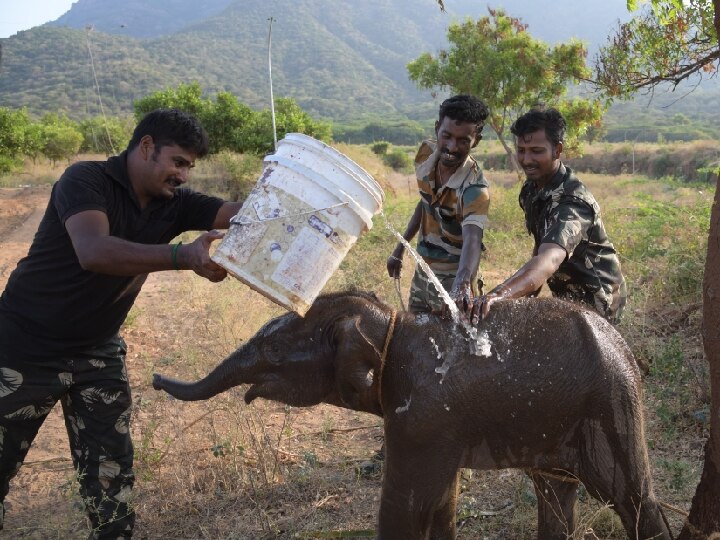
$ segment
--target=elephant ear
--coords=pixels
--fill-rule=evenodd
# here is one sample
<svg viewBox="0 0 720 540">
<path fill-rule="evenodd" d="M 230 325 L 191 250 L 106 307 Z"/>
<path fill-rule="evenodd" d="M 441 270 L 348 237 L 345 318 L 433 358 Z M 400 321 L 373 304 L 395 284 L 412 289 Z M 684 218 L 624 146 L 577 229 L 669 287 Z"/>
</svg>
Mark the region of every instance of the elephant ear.
<svg viewBox="0 0 720 540">
<path fill-rule="evenodd" d="M 356 410 L 363 410 L 380 414 L 380 407 L 377 388 L 373 388 L 375 378 L 368 377 L 369 371 L 379 368 L 381 352 L 372 344 L 367 335 L 362 329 L 360 317 L 343 319 L 336 324 L 335 341 L 336 350 L 335 367 L 335 372 L 340 398 L 346 407 Z"/>
</svg>

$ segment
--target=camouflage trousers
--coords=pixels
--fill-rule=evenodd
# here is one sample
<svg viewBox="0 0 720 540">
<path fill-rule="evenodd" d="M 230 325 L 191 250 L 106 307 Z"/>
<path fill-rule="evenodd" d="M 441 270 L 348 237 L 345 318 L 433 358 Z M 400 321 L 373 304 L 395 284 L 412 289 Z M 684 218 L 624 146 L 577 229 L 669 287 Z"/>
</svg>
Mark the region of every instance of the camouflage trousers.
<svg viewBox="0 0 720 540">
<path fill-rule="evenodd" d="M 410 292 L 408 306 L 409 312 L 437 312 L 441 311 L 444 304 L 440 294 L 435 286 L 430 280 L 423 270 L 418 266 L 415 271 L 410 287 Z M 452 288 L 456 274 L 437 271 L 434 272 L 444 289 L 449 293 Z M 483 281 L 479 275 L 477 278 L 477 285 L 471 280 L 473 296 L 482 295 Z"/>
<path fill-rule="evenodd" d="M 73 462 L 77 472 L 80 489 L 92 528 L 91 539 L 113 539 L 131 537 L 135 516 L 128 501 L 134 481 L 132 444 L 129 431 L 131 397 L 125 365 L 126 345 L 118 335 L 104 344 L 68 356 L 40 358 L 11 352 L 4 343 L 0 349 L 0 502 L 8 495 L 10 481 L 18 472 L 41 425 L 57 401 L 61 401 Z"/>
</svg>

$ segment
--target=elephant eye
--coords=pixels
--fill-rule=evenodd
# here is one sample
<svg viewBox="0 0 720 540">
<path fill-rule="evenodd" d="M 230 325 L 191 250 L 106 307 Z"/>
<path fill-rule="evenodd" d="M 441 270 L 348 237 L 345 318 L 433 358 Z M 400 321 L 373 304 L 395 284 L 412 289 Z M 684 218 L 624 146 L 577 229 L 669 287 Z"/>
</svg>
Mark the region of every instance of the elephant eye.
<svg viewBox="0 0 720 540">
<path fill-rule="evenodd" d="M 274 356 L 273 360 L 277 361 L 280 359 L 276 356 L 281 353 L 281 348 L 280 344 L 275 341 L 271 341 L 273 342 L 266 343 L 264 347 L 265 353 L 271 356 Z"/>
</svg>

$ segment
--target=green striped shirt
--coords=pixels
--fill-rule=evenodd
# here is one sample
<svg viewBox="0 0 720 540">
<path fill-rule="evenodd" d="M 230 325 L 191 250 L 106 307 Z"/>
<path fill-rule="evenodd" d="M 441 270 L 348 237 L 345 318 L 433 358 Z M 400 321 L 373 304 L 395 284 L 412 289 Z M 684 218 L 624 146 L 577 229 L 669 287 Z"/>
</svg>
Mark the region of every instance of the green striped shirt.
<svg viewBox="0 0 720 540">
<path fill-rule="evenodd" d="M 457 269 L 463 244 L 462 227 L 475 226 L 485 229 L 488 222 L 487 218 L 490 198 L 489 187 L 478 164 L 474 158 L 468 156 L 465 161 L 453 174 L 444 186 L 439 186 L 436 180 L 437 163 L 440 154 L 434 141 L 424 141 L 421 146 L 415 159 L 417 181 L 421 199 L 422 213 L 417 246 L 418 252 L 434 271 L 454 273 Z"/>
</svg>

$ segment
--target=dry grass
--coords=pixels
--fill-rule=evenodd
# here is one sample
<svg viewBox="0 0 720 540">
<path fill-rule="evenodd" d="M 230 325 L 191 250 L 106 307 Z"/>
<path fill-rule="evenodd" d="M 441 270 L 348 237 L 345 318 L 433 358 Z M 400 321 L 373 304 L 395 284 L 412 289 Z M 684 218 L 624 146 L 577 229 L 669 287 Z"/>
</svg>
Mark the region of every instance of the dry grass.
<svg viewBox="0 0 720 540">
<path fill-rule="evenodd" d="M 135 443 L 137 478 L 134 503 L 138 513 L 137 537 L 151 539 L 235 539 L 360 538 L 373 534 L 379 503 L 381 478 L 360 478 L 355 468 L 380 446 L 381 420 L 373 416 L 328 406 L 299 409 L 259 400 L 247 407 L 242 399 L 244 388 L 236 388 L 205 402 L 183 403 L 153 390 L 150 383 L 154 371 L 190 380 L 201 376 L 281 310 L 233 278 L 216 285 L 186 273 L 165 272 L 152 276 L 123 329 L 130 351 L 127 361 L 135 401 L 132 430 Z M 699 323 L 696 292 L 682 297 L 669 284 L 680 255 L 671 248 L 646 254 L 643 260 L 622 259 L 632 294 L 622 330 L 636 353 L 652 366 L 646 382 L 647 437 L 659 499 L 687 510 L 699 476 L 707 426 L 694 414 L 707 405 L 707 378 L 699 345 Z M 712 194 L 677 185 L 652 182 L 628 176 L 581 175 L 603 206 L 610 236 L 624 252 L 639 254 L 640 234 L 661 234 L 663 221 L 654 221 L 641 213 L 659 203 L 676 205 L 690 220 L 684 230 L 674 230 L 672 238 L 688 256 L 701 257 L 704 217 Z M 530 539 L 536 534 L 536 500 L 530 481 L 518 470 L 475 472 L 463 476 L 458 518 L 460 539 Z M 68 459 L 26 466 L 14 483 L 13 490 L 35 490 L 24 506 L 11 507 L 5 530 L 12 538 L 84 538 L 87 534 Z M 492 227 L 486 238 L 489 249 L 482 265 L 489 286 L 499 283 L 528 258 L 531 248 L 517 204 L 518 183 L 510 173 L 489 172 L 493 188 Z M 332 291 L 350 286 L 373 290 L 390 303 L 400 308 L 393 281 L 386 276 L 385 261 L 395 242 L 379 215 L 375 227 L 358 242 L 326 287 Z M 388 187 L 387 220 L 401 231 L 415 203 L 414 194 L 408 196 L 405 178 L 391 175 L 366 149 L 339 148 L 376 175 Z M 592 530 L 597 539 L 625 538 L 615 513 L 581 492 L 578 538 Z M 406 299 L 412 268 L 406 268 L 400 285 Z M 683 517 L 668 513 L 674 530 L 678 531 Z M 67 448 L 56 448 L 57 455 L 68 457 Z M 638 218 L 647 231 L 631 226 Z"/>
</svg>

